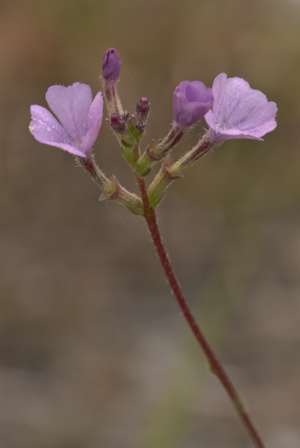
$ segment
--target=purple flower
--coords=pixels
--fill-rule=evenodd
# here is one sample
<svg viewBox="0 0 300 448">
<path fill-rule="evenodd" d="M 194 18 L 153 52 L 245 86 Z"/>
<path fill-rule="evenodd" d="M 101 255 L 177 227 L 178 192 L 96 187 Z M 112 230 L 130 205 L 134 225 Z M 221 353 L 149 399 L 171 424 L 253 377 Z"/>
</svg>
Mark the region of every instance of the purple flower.
<svg viewBox="0 0 300 448">
<path fill-rule="evenodd" d="M 197 81 L 189 82 L 184 80 L 175 90 L 173 100 L 173 110 L 175 122 L 182 127 L 190 126 L 199 121 L 200 121 L 213 105 L 213 97 L 211 89 L 206 87 L 202 82 Z"/>
<path fill-rule="evenodd" d="M 113 48 L 107 50 L 104 56 L 103 61 L 102 67 L 103 69 L 103 78 L 108 81 L 113 81 L 117 80 L 119 76 L 122 63 L 119 54 L 117 50 Z"/>
<path fill-rule="evenodd" d="M 30 110 L 32 118 L 29 128 L 35 139 L 42 143 L 57 147 L 81 157 L 89 156 L 92 147 L 95 142 L 99 132 L 103 115 L 103 103 L 101 91 L 100 91 L 92 101 L 92 93 L 91 89 L 87 84 L 75 83 L 71 86 L 67 87 L 56 85 L 49 88 L 46 94 L 46 100 L 50 108 L 60 121 L 60 124 L 47 109 L 37 105 L 32 105 Z"/>
<path fill-rule="evenodd" d="M 210 127 L 213 133 L 213 139 L 217 142 L 233 139 L 244 139 L 263 140 L 261 137 L 275 129 L 277 125 L 275 118 L 277 111 L 276 103 L 268 101 L 266 97 L 262 92 L 252 89 L 246 81 L 237 77 L 227 79 L 227 75 L 223 73 L 215 78 L 212 89 L 214 100 L 213 109 L 208 112 L 205 116 L 205 120 Z"/>
</svg>

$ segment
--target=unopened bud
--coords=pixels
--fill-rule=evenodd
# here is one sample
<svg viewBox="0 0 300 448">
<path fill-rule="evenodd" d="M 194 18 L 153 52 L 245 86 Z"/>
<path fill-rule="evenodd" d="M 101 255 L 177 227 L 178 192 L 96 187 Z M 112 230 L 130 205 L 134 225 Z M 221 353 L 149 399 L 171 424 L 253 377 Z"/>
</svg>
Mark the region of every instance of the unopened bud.
<svg viewBox="0 0 300 448">
<path fill-rule="evenodd" d="M 135 164 L 135 157 L 133 151 L 136 145 L 136 139 L 130 131 L 128 126 L 129 120 L 126 113 L 121 115 L 118 113 L 112 113 L 109 123 L 116 135 L 121 147 L 122 153 L 126 161 L 132 166 Z"/>
<path fill-rule="evenodd" d="M 126 122 L 127 122 L 130 116 L 130 113 L 128 111 L 124 111 L 121 116 L 121 117 L 125 123 Z"/>
<path fill-rule="evenodd" d="M 137 119 L 136 115 L 130 115 L 127 122 L 127 126 L 129 130 L 135 139 L 139 141 L 144 137 L 145 133 L 145 123 L 141 122 L 142 121 L 137 121 Z"/>
<path fill-rule="evenodd" d="M 119 54 L 117 50 L 113 48 L 107 50 L 104 56 L 103 61 L 102 67 L 103 69 L 103 78 L 108 81 L 116 81 L 120 75 L 120 71 L 122 63 Z"/>
<path fill-rule="evenodd" d="M 150 108 L 150 104 L 147 98 L 144 97 L 137 103 L 136 108 L 136 112 L 137 120 L 140 122 L 146 123 L 149 114 Z"/>
<path fill-rule="evenodd" d="M 120 135 L 123 135 L 126 131 L 126 125 L 120 114 L 116 113 L 113 113 L 111 116 L 110 121 L 110 125 L 114 131 L 115 132 Z"/>
<path fill-rule="evenodd" d="M 102 65 L 103 71 L 102 79 L 103 85 L 103 91 L 107 106 L 109 114 L 118 113 L 121 115 L 123 111 L 120 99 L 118 95 L 117 88 L 117 83 L 120 73 L 121 65 L 122 63 L 120 59 L 119 54 L 115 49 L 112 48 L 107 50 L 104 56 Z"/>
</svg>

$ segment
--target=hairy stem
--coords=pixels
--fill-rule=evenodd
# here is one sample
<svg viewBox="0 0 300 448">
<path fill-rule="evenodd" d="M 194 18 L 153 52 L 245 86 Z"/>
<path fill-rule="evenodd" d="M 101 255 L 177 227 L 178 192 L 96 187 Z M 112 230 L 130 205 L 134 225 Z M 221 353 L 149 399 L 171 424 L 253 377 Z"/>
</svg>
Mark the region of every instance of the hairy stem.
<svg viewBox="0 0 300 448">
<path fill-rule="evenodd" d="M 115 191 L 115 186 L 105 175 L 99 168 L 97 164 L 93 155 L 88 156 L 90 157 L 85 158 L 79 157 L 75 157 L 78 163 L 91 178 L 96 185 L 104 192 L 110 194 Z"/>
<path fill-rule="evenodd" d="M 150 206 L 148 198 L 144 179 L 136 175 L 137 181 L 141 194 L 144 206 L 144 216 L 146 221 L 159 258 L 172 291 L 187 322 L 204 352 L 212 372 L 216 375 L 226 391 L 241 420 L 244 424 L 257 448 L 265 448 L 258 432 L 250 418 L 242 401 L 238 393 L 234 387 L 224 369 L 212 350 L 197 323 L 188 305 L 179 285 L 165 249 L 160 234 L 155 213 L 155 209 Z"/>
</svg>

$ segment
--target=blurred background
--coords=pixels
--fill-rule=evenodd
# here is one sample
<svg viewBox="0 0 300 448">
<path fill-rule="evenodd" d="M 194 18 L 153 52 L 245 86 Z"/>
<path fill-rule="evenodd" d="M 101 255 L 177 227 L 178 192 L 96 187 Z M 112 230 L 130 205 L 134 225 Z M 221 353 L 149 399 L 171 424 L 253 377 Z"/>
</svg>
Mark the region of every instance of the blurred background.
<svg viewBox="0 0 300 448">
<path fill-rule="evenodd" d="M 172 185 L 158 212 L 163 238 L 183 289 L 199 323 L 249 407 L 267 445 L 273 448 L 298 448 L 300 444 L 300 177 L 299 90 L 300 68 L 300 1 L 276 0 L 42 0 L 0 0 L 0 257 L 0 448 L 200 448 L 247 448 L 252 446 L 225 393 L 205 365 L 205 361 L 168 288 L 142 218 L 133 215 L 115 203 L 98 203 L 100 192 L 76 165 L 69 153 L 37 143 L 28 132 L 30 104 L 46 106 L 45 93 L 49 85 L 83 82 L 92 86 L 94 96 L 101 88 L 101 63 L 108 47 L 116 47 L 123 61 L 119 91 L 124 107 L 132 112 L 139 98 L 147 95 L 152 105 L 145 143 L 167 134 L 172 120 L 172 94 L 181 80 L 201 80 L 209 87 L 220 72 L 243 78 L 278 104 L 278 128 L 262 142 L 237 140 L 223 144 L 187 171 L 183 179 Z M 97 161 L 108 176 L 115 174 L 128 189 L 137 191 L 132 173 L 123 160 L 111 130 L 104 120 L 95 149 Z M 201 123 L 175 148 L 178 156 L 191 148 L 203 131 Z"/>
</svg>

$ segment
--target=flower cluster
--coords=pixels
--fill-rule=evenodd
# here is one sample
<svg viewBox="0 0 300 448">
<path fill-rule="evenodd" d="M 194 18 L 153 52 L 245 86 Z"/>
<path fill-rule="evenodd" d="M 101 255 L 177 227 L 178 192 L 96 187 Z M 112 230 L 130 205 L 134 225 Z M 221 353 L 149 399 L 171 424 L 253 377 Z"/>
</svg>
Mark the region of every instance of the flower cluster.
<svg viewBox="0 0 300 448">
<path fill-rule="evenodd" d="M 133 169 L 139 180 L 151 173 L 154 164 L 161 162 L 162 166 L 149 188 L 148 195 L 151 206 L 155 208 L 161 201 L 169 184 L 174 180 L 182 177 L 182 171 L 220 142 L 232 139 L 246 139 L 261 140 L 265 134 L 275 129 L 277 108 L 275 102 L 269 102 L 262 92 L 252 89 L 246 81 L 237 77 L 229 78 L 223 73 L 216 77 L 211 88 L 207 88 L 201 81 L 182 81 L 175 90 L 173 100 L 173 108 L 174 120 L 170 131 L 165 138 L 152 141 L 141 155 L 139 145 L 145 134 L 145 128 L 150 108 L 147 98 L 142 98 L 137 104 L 136 111 L 132 115 L 123 110 L 117 90 L 117 85 L 122 65 L 118 51 L 109 48 L 103 59 L 103 90 L 110 117 L 109 121 L 121 147 L 123 156 Z M 30 106 L 32 119 L 29 128 L 35 139 L 42 143 L 62 149 L 78 157 L 81 164 L 104 191 L 106 200 L 116 198 L 135 213 L 142 214 L 140 200 L 117 183 L 115 176 L 109 181 L 97 166 L 91 151 L 100 130 L 103 114 L 103 104 L 102 95 L 99 91 L 93 101 L 91 89 L 87 84 L 76 83 L 68 87 L 57 85 L 50 87 L 46 94 L 46 101 L 57 119 L 45 108 L 37 105 Z M 174 163 L 170 156 L 171 150 L 191 127 L 204 118 L 209 129 L 196 146 Z M 130 197 L 130 207 L 128 207 L 128 200 L 127 192 Z M 116 194 L 121 191 L 123 199 Z"/>
<path fill-rule="evenodd" d="M 140 152 L 140 142 L 144 138 L 150 109 L 150 104 L 147 98 L 140 98 L 133 114 L 123 110 L 117 88 L 122 63 L 118 52 L 114 49 L 108 49 L 103 60 L 103 92 L 109 115 L 108 121 L 121 148 L 122 155 L 135 174 L 141 197 L 139 197 L 122 186 L 114 175 L 108 179 L 97 165 L 92 149 L 100 130 L 103 114 L 102 92 L 98 92 L 93 101 L 91 89 L 88 85 L 76 83 L 68 87 L 57 85 L 50 87 L 46 94 L 46 100 L 54 115 L 43 107 L 36 105 L 31 106 L 31 120 L 29 128 L 35 139 L 42 143 L 59 148 L 74 155 L 78 163 L 102 191 L 101 200 L 117 202 L 136 214 L 144 217 L 167 279 L 181 310 L 196 338 L 203 350 L 213 373 L 218 377 L 254 441 L 257 448 L 263 448 L 263 444 L 257 431 L 251 421 L 241 400 L 223 368 L 212 351 L 188 306 L 175 275 L 160 236 L 155 210 L 162 200 L 169 185 L 183 176 L 182 171 L 223 141 L 234 139 L 251 139 L 261 141 L 263 136 L 275 129 L 277 108 L 275 102 L 269 102 L 264 94 L 257 90 L 252 89 L 246 81 L 238 77 L 228 78 L 226 74 L 222 73 L 216 77 L 211 88 L 206 87 L 201 81 L 182 81 L 175 90 L 173 100 L 174 121 L 168 134 L 163 138 L 151 141 L 142 154 Z M 174 162 L 171 156 L 172 149 L 190 128 L 204 118 L 209 127 L 197 144 Z M 151 173 L 153 166 L 161 162 L 161 167 L 147 189 L 144 178 Z"/>
</svg>

